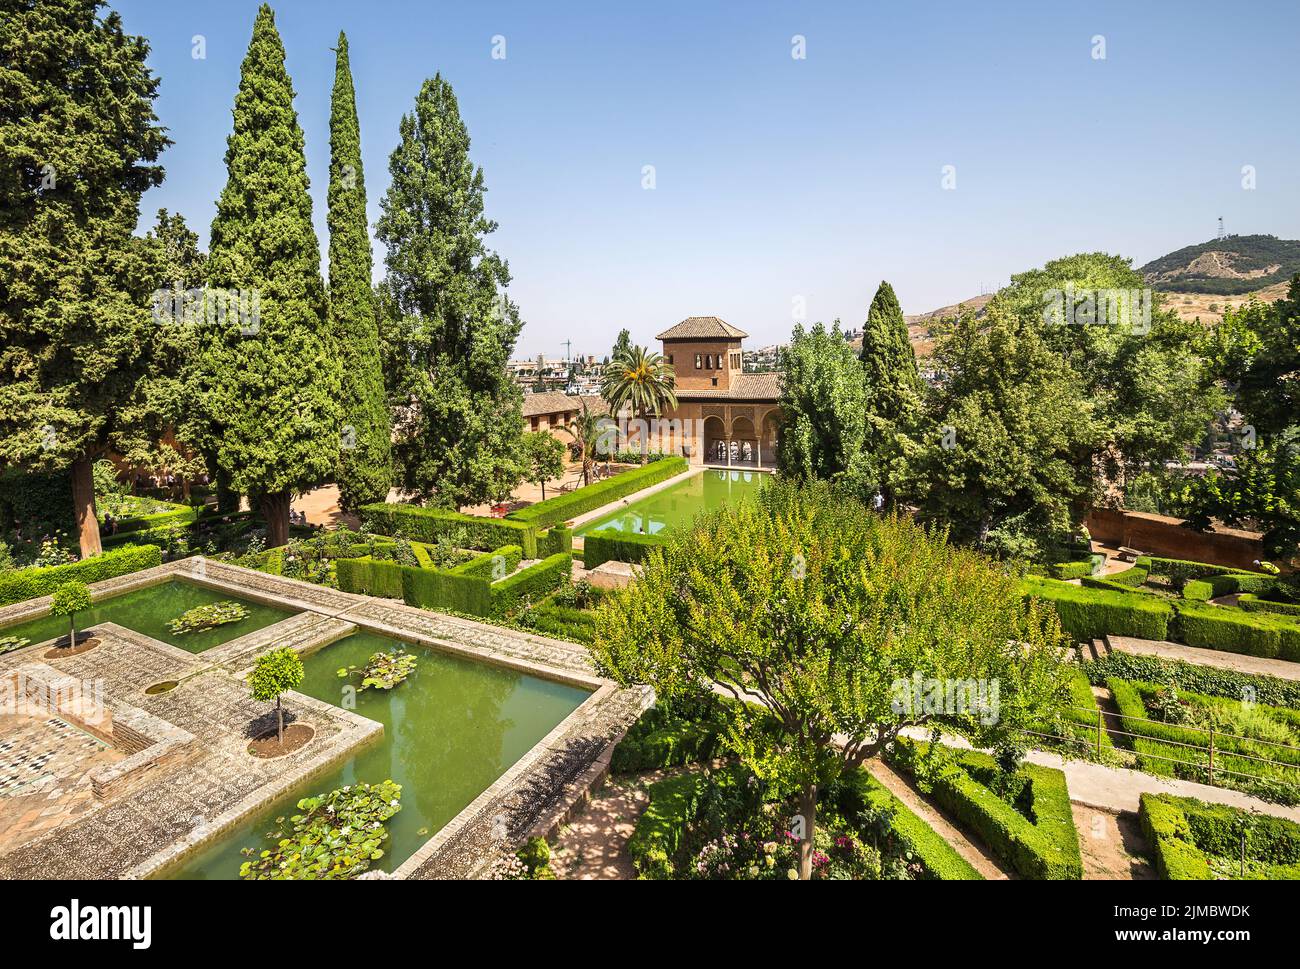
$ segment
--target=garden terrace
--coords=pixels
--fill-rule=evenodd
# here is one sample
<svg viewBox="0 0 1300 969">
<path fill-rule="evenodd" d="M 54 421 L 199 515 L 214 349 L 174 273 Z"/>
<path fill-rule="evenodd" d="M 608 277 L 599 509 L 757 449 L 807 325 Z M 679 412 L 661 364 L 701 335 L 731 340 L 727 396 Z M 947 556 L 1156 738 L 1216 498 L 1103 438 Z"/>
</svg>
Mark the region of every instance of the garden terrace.
<svg viewBox="0 0 1300 969">
<path fill-rule="evenodd" d="M 561 812 L 582 793 L 573 785 L 628 726 L 647 702 L 646 690 L 622 691 L 593 675 L 585 650 L 577 645 L 193 557 L 98 583 L 91 588 L 98 600 L 176 579 L 199 584 L 239 598 L 273 604 L 298 615 L 197 655 L 109 623 L 92 627 L 101 644 L 85 653 L 40 661 L 80 680 L 102 681 L 109 702 L 126 704 L 194 736 L 197 752 L 191 760 L 145 771 L 131 796 L 90 804 L 60 826 L 0 855 L 0 877 L 137 877 L 166 870 L 276 800 L 322 774 L 373 739 L 377 724 L 297 692 L 286 695 L 286 710 L 317 728 L 316 736 L 300 751 L 266 761 L 248 756 L 249 728 L 268 708 L 251 700 L 241 675 L 260 654 L 283 645 L 308 655 L 360 629 L 414 645 L 592 691 L 586 700 L 429 839 L 396 873 L 399 878 L 477 874 L 505 848 L 520 844 L 534 825 Z M 47 609 L 49 597 L 0 608 L 0 625 L 37 616 Z M 17 670 L 45 652 L 48 644 L 35 644 L 0 656 L 0 671 Z M 493 838 L 494 820 L 507 818 L 507 843 Z M 162 693 L 145 693 L 148 686 L 176 682 Z"/>
</svg>

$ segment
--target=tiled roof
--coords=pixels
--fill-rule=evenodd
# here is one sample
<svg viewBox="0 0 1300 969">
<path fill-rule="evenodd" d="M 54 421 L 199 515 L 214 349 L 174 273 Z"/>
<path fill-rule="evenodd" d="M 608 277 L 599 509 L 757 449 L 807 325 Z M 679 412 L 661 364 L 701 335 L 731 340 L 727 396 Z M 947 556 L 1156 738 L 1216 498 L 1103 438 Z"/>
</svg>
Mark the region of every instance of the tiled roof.
<svg viewBox="0 0 1300 969">
<path fill-rule="evenodd" d="M 690 317 L 656 336 L 657 340 L 688 339 L 743 339 L 749 335 L 715 316 L 707 317 Z"/>
<path fill-rule="evenodd" d="M 522 413 L 525 418 L 536 416 L 573 411 L 581 413 L 582 402 L 585 401 L 589 410 L 594 413 L 603 414 L 608 412 L 608 404 L 600 396 L 571 396 L 557 391 L 524 394 Z"/>
<path fill-rule="evenodd" d="M 695 389 L 690 390 L 678 388 L 677 393 L 679 400 L 710 399 L 776 400 L 780 397 L 782 374 L 777 372 L 740 374 L 736 376 L 728 389 L 717 388 Z"/>
</svg>

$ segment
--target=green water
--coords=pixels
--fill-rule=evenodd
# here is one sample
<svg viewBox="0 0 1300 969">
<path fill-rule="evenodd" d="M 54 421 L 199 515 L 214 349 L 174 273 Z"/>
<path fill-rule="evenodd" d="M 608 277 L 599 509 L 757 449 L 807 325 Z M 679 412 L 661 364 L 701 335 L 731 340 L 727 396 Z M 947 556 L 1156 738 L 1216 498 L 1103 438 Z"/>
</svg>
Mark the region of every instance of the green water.
<svg viewBox="0 0 1300 969">
<path fill-rule="evenodd" d="M 172 644 L 193 653 L 198 653 L 287 618 L 293 611 L 266 605 L 184 581 L 172 580 L 103 600 L 77 615 L 77 628 L 81 630 L 101 622 L 112 622 L 154 639 Z M 249 610 L 249 616 L 245 619 L 206 630 L 180 635 L 171 632 L 166 623 L 192 608 L 224 600 L 240 601 Z M 67 635 L 69 625 L 67 617 L 47 616 L 0 629 L 0 634 L 24 637 L 36 643 Z"/>
<path fill-rule="evenodd" d="M 709 469 L 678 484 L 642 499 L 630 502 L 624 509 L 584 525 L 575 531 L 575 535 L 582 536 L 598 530 L 607 529 L 651 535 L 688 524 L 701 512 L 715 509 L 728 502 L 733 502 L 758 490 L 769 476 L 764 473 L 740 470 L 717 470 Z"/>
<path fill-rule="evenodd" d="M 244 846 L 261 848 L 275 818 L 292 814 L 298 799 L 357 782 L 377 783 L 390 778 L 402 786 L 401 810 L 388 823 L 390 838 L 378 867 L 392 872 L 588 697 L 587 691 L 501 668 L 415 647 L 407 647 L 420 657 L 416 672 L 392 691 L 368 690 L 356 693 L 355 713 L 384 724 L 384 736 L 333 771 L 308 783 L 200 853 L 168 877 L 186 879 L 224 879 L 237 878 Z M 363 664 L 373 652 L 401 644 L 375 633 L 356 633 L 306 658 L 306 676 L 299 692 L 339 705 L 345 684 L 357 682 L 336 677 L 339 667 Z"/>
</svg>

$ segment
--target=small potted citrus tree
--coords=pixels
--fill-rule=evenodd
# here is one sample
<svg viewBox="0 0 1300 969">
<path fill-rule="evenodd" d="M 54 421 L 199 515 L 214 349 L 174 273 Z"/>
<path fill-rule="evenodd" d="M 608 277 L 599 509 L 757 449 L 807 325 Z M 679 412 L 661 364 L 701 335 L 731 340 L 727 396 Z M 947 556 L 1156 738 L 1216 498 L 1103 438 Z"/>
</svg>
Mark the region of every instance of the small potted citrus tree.
<svg viewBox="0 0 1300 969">
<path fill-rule="evenodd" d="M 71 580 L 64 583 L 52 594 L 51 601 L 50 614 L 54 616 L 65 616 L 69 618 L 70 630 L 68 648 L 75 648 L 77 639 L 76 614 L 91 607 L 93 600 L 91 592 L 84 582 Z"/>
</svg>

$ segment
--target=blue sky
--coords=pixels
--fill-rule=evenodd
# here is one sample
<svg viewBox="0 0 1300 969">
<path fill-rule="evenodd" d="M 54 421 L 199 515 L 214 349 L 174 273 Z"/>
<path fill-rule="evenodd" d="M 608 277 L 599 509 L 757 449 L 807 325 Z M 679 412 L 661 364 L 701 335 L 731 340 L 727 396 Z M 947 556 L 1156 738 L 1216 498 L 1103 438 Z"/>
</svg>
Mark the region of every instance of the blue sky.
<svg viewBox="0 0 1300 969">
<path fill-rule="evenodd" d="M 687 315 L 718 315 L 752 334 L 751 347 L 786 339 L 800 298 L 809 318 L 860 325 L 879 280 L 891 280 L 907 313 L 933 309 L 1005 283 L 1009 275 L 1067 253 L 1100 249 L 1131 256 L 1136 264 L 1213 236 L 1220 215 L 1230 231 L 1300 238 L 1300 129 L 1293 116 L 1300 83 L 1300 4 L 1284 0 L 1235 7 L 1203 2 L 843 3 L 587 3 L 282 0 L 274 5 L 295 86 L 323 251 L 329 103 L 337 30 L 347 31 L 357 92 L 372 226 L 377 216 L 399 123 L 424 79 L 439 71 L 454 85 L 486 181 L 488 214 L 501 225 L 489 242 L 509 260 L 525 327 L 517 356 L 589 352 L 604 356 L 621 326 L 642 343 Z M 158 111 L 175 143 L 163 156 L 168 179 L 144 198 L 142 229 L 160 206 L 180 211 L 205 238 L 225 176 L 223 157 L 233 99 L 257 4 L 117 0 L 126 28 L 151 40 L 151 64 L 162 80 Z M 806 59 L 791 57 L 793 36 L 806 37 Z M 1245 164 L 1257 171 L 1254 191 L 1240 185 Z M 496 34 L 506 38 L 505 60 L 491 57 Z M 947 165 L 957 170 L 954 191 L 940 185 Z M 193 36 L 205 38 L 206 58 L 192 57 Z M 655 166 L 655 189 L 642 188 L 645 165 Z M 1105 59 L 1093 58 L 1096 35 L 1105 37 Z"/>
</svg>

